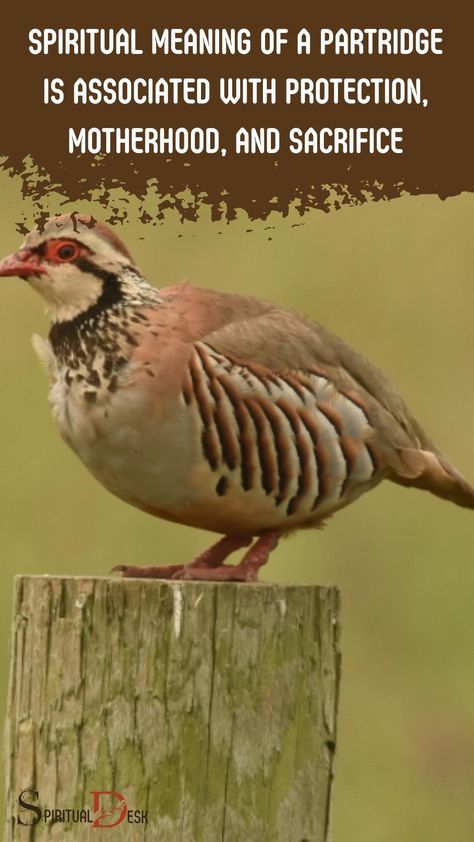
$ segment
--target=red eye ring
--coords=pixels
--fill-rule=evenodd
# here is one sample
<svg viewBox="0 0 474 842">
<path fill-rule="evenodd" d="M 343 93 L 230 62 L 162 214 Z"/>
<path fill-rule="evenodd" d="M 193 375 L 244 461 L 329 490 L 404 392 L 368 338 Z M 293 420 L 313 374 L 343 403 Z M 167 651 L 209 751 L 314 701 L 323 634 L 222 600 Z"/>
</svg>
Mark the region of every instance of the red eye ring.
<svg viewBox="0 0 474 842">
<path fill-rule="evenodd" d="M 53 240 L 48 243 L 45 256 L 47 260 L 57 263 L 69 263 L 75 260 L 81 253 L 81 247 L 75 240 Z"/>
</svg>

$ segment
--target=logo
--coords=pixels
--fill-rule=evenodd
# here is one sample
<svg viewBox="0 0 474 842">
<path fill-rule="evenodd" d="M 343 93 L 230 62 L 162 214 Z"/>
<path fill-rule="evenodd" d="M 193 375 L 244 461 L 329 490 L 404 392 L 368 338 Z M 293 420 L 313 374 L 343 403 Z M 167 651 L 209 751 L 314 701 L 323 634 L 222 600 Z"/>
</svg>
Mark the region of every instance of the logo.
<svg viewBox="0 0 474 842">
<path fill-rule="evenodd" d="M 116 827 L 125 822 L 129 824 L 148 824 L 148 811 L 129 809 L 126 799 L 121 793 L 112 790 L 104 791 L 91 791 L 91 808 L 45 808 L 40 805 L 39 791 L 32 789 L 24 789 L 18 797 L 19 810 L 17 820 L 19 826 L 31 827 L 41 822 L 49 824 L 62 823 L 88 823 L 94 828 L 100 829 Z"/>
</svg>

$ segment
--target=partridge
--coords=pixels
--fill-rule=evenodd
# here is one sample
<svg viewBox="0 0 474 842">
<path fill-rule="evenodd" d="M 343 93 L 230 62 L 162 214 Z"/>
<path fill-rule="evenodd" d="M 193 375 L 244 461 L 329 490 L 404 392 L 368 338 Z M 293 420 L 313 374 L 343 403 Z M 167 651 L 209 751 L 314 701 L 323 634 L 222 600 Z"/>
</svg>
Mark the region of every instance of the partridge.
<svg viewBox="0 0 474 842">
<path fill-rule="evenodd" d="M 112 494 L 154 516 L 220 533 L 224 537 L 189 564 L 151 567 L 120 566 L 123 576 L 253 581 L 281 536 L 301 528 L 316 527 L 383 480 L 424 489 L 464 507 L 474 509 L 474 490 L 429 439 L 385 376 L 374 365 L 320 325 L 268 301 L 193 287 L 187 283 L 158 290 L 149 284 L 114 231 L 90 217 L 73 214 L 54 217 L 28 235 L 19 251 L 0 262 L 0 274 L 23 277 L 45 299 L 52 323 L 47 342 L 36 336 L 34 346 L 49 372 L 51 410 L 62 437 L 94 475 Z M 231 551 L 251 545 L 238 565 L 224 564 Z"/>
</svg>

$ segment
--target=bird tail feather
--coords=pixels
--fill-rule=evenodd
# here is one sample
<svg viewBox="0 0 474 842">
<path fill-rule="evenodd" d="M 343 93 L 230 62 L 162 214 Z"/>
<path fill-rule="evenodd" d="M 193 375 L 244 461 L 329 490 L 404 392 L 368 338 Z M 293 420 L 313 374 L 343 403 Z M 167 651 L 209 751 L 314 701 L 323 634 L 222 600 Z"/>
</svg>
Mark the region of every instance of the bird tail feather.
<svg viewBox="0 0 474 842">
<path fill-rule="evenodd" d="M 474 489 L 462 476 L 443 456 L 427 450 L 420 450 L 408 448 L 400 448 L 395 451 L 390 463 L 394 473 L 391 477 L 392 481 L 402 485 L 415 487 L 429 491 L 439 497 L 449 500 L 462 507 L 474 509 Z"/>
</svg>

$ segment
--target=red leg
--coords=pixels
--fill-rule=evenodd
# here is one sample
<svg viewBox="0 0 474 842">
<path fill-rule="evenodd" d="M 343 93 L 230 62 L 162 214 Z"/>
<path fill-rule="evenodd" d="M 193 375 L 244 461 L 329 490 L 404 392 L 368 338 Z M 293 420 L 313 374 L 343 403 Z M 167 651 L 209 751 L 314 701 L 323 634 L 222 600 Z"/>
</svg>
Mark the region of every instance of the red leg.
<svg viewBox="0 0 474 842">
<path fill-rule="evenodd" d="M 174 574 L 173 579 L 185 579 L 219 581 L 240 581 L 244 582 L 257 581 L 259 569 L 266 563 L 271 552 L 277 545 L 281 536 L 281 531 L 273 530 L 262 535 L 248 551 L 238 565 L 201 566 L 187 565 L 180 571 Z"/>
<path fill-rule="evenodd" d="M 186 565 L 186 569 L 191 568 L 215 568 L 221 566 L 230 554 L 237 550 L 247 546 L 252 543 L 252 538 L 225 536 L 215 544 L 195 558 L 190 564 Z"/>
<path fill-rule="evenodd" d="M 253 539 L 249 538 L 225 536 L 207 550 L 202 553 L 187 565 L 182 564 L 165 566 L 136 566 L 118 565 L 113 568 L 112 572 L 119 571 L 123 577 L 168 579 L 173 578 L 207 578 L 191 575 L 186 575 L 185 572 L 191 568 L 194 572 L 197 569 L 206 570 L 216 568 L 220 568 L 229 554 L 250 544 Z"/>
</svg>

